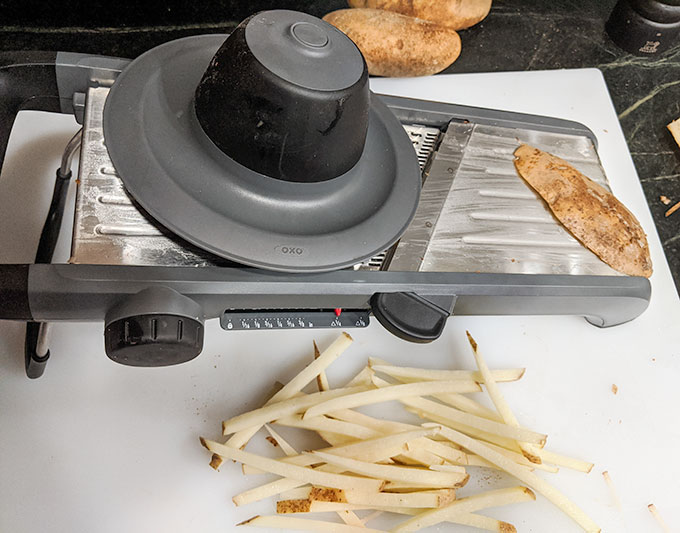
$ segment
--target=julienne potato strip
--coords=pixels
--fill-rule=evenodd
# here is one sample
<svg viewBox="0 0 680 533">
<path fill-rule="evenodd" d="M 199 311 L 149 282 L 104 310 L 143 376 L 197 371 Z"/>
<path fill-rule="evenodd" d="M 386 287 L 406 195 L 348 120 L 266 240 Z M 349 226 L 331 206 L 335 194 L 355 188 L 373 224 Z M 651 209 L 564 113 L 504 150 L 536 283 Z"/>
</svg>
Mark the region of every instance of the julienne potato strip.
<svg viewBox="0 0 680 533">
<path fill-rule="evenodd" d="M 410 507 L 414 508 L 423 507 L 436 508 L 450 503 L 456 499 L 455 489 L 428 490 L 419 492 L 407 493 L 359 493 L 349 490 L 333 490 L 316 487 L 312 487 L 302 499 L 338 503 L 369 504 L 376 507 Z"/>
<path fill-rule="evenodd" d="M 495 464 L 544 496 L 575 521 L 586 531 L 590 533 L 600 533 L 600 528 L 584 512 L 564 495 L 547 482 L 527 470 L 524 466 L 518 464 L 480 442 L 457 431 L 447 427 L 441 427 L 440 434 L 459 445 Z"/>
<path fill-rule="evenodd" d="M 289 500 L 300 499 L 310 499 L 310 494 L 314 487 L 308 486 L 303 486 L 293 489 L 289 490 L 279 493 L 279 498 Z M 335 490 L 341 491 L 341 489 L 337 489 Z"/>
<path fill-rule="evenodd" d="M 332 489 L 320 487 L 302 487 L 279 494 L 283 500 L 305 500 L 322 502 L 358 504 L 368 505 L 372 508 L 395 508 L 399 507 L 420 508 L 431 508 L 440 507 L 456 500 L 456 493 L 454 489 L 423 490 L 418 492 L 400 493 L 369 493 L 338 489 Z"/>
<path fill-rule="evenodd" d="M 317 386 L 320 391 L 330 390 L 330 388 L 326 374 L 324 370 L 321 370 L 316 377 L 317 382 Z M 315 341 L 313 341 L 314 355 L 314 359 L 317 360 L 321 355 L 320 351 Z"/>
<path fill-rule="evenodd" d="M 363 527 L 363 524 L 353 511 L 349 510 L 338 511 L 337 514 L 346 524 Z M 271 436 L 276 440 L 278 436 L 279 441 L 285 443 L 285 447 L 281 445 L 282 449 L 287 456 L 290 457 L 298 455 L 297 451 L 284 440 L 277 433 L 272 430 L 269 426 L 265 425 L 265 428 L 269 431 Z M 315 356 L 318 359 L 318 348 L 314 342 Z"/>
<path fill-rule="evenodd" d="M 491 442 L 510 450 L 520 452 L 521 450 L 517 441 L 513 438 L 508 437 L 489 432 L 463 423 L 459 421 L 460 415 L 456 416 L 455 418 L 442 416 L 441 414 L 419 408 L 413 407 L 409 404 L 409 400 L 418 401 L 419 397 L 410 397 L 399 401 L 405 406 L 406 411 L 411 412 L 422 418 L 445 424 L 457 429 L 477 438 Z M 394 384 L 386 381 L 374 375 L 371 379 L 374 386 L 381 388 L 388 386 L 394 386 Z M 547 436 L 541 434 L 535 434 L 541 438 L 534 439 L 539 442 L 543 442 Z M 432 402 L 427 406 L 436 405 L 439 409 L 439 404 Z M 428 396 L 437 397 L 442 395 L 434 394 L 428 394 Z M 507 425 L 499 417 L 500 423 Z M 448 406 L 440 406 L 445 409 Z M 486 422 L 482 420 L 482 425 Z"/>
<path fill-rule="evenodd" d="M 322 352 L 319 356 L 292 379 L 277 393 L 272 397 L 268 403 L 275 403 L 290 398 L 294 395 L 299 392 L 322 372 L 344 352 L 350 345 L 353 341 L 352 337 L 344 331 L 323 353 Z"/>
<path fill-rule="evenodd" d="M 420 428 L 416 430 L 363 441 L 347 445 L 331 448 L 326 448 L 321 451 L 351 458 L 359 458 L 365 461 L 379 461 L 399 454 L 406 451 L 408 442 L 414 441 L 434 433 L 436 426 L 432 428 Z M 278 480 L 237 495 L 233 500 L 236 505 L 242 505 L 298 487 L 304 483 L 294 480 Z M 310 466 L 320 461 L 311 455 L 296 455 L 281 459 L 281 461 L 300 466 Z M 243 473 L 266 473 L 261 469 L 248 465 L 243 465 Z M 342 470 L 326 465 L 319 470 Z"/>
<path fill-rule="evenodd" d="M 647 506 L 649 511 L 652 515 L 663 531 L 665 533 L 671 533 L 671 529 L 665 522 L 658 511 L 655 505 L 652 503 Z"/>
<path fill-rule="evenodd" d="M 255 487 L 238 494 L 231 499 L 236 506 L 241 506 L 274 496 L 299 487 L 306 484 L 304 481 L 282 478 L 266 484 Z"/>
<path fill-rule="evenodd" d="M 503 421 L 499 414 L 474 400 L 463 395 L 453 393 L 451 394 L 443 394 L 433 395 L 433 397 L 444 403 L 456 408 L 462 411 L 495 421 L 502 422 Z"/>
<path fill-rule="evenodd" d="M 420 429 L 420 426 L 398 422 L 378 419 L 350 409 L 343 409 L 327 414 L 332 418 L 349 422 L 364 426 L 384 434 L 395 433 Z"/>
<path fill-rule="evenodd" d="M 478 510 L 510 504 L 535 500 L 534 492 L 525 487 L 518 486 L 510 488 L 489 491 L 458 500 L 444 507 L 424 512 L 400 524 L 391 530 L 394 533 L 409 533 L 453 519 L 457 514 L 473 512 Z"/>
<path fill-rule="evenodd" d="M 386 493 L 410 493 L 422 491 L 431 491 L 433 488 L 409 482 L 387 481 L 384 486 L 381 492 Z"/>
<path fill-rule="evenodd" d="M 266 423 L 264 427 L 276 444 L 283 451 L 287 458 L 299 456 L 296 450 L 284 439 L 268 425 Z M 244 475 L 259 474 L 265 474 L 266 472 L 249 466 L 242 463 L 242 470 Z"/>
<path fill-rule="evenodd" d="M 489 396 L 505 423 L 512 426 L 519 427 L 519 423 L 513 413 L 497 385 L 490 370 L 487 365 L 484 359 L 479 352 L 477 343 L 472 337 L 469 332 L 465 331 L 469 342 L 472 348 L 475 360 L 479 370 L 483 377 Z M 541 463 L 542 459 L 536 454 L 537 448 L 531 443 L 517 442 L 523 454 L 533 463 Z"/>
<path fill-rule="evenodd" d="M 286 456 L 293 456 L 298 455 L 297 451 L 280 435 L 272 428 L 266 424 L 264 426 L 266 430 L 274 440 L 281 449 Z"/>
<path fill-rule="evenodd" d="M 346 510 L 342 511 L 338 511 L 336 514 L 348 525 L 362 528 L 365 528 L 364 524 L 360 518 L 352 511 Z"/>
<path fill-rule="evenodd" d="M 469 478 L 469 474 L 438 472 L 419 468 L 376 464 L 338 456 L 321 452 L 309 452 L 310 454 L 319 458 L 325 462 L 358 474 L 384 480 L 408 482 L 429 487 L 456 488 L 463 486 Z"/>
<path fill-rule="evenodd" d="M 341 446 L 357 442 L 356 439 L 339 434 L 326 431 L 317 431 L 316 433 L 325 441 L 331 446 Z"/>
<path fill-rule="evenodd" d="M 355 513 L 349 510 L 346 510 L 337 512 L 337 515 L 348 525 L 364 527 L 363 522 L 359 519 Z M 330 390 L 330 386 L 325 371 L 322 370 L 316 377 L 317 387 L 320 392 Z M 314 359 L 318 359 L 321 354 L 315 341 L 313 341 L 314 355 Z"/>
<path fill-rule="evenodd" d="M 454 516 L 449 518 L 448 521 L 457 524 L 469 526 L 488 531 L 500 533 L 516 533 L 517 531 L 513 525 L 490 517 L 473 513 L 459 513 Z"/>
<path fill-rule="evenodd" d="M 363 478 L 348 475 L 329 473 L 268 458 L 201 438 L 202 445 L 211 451 L 225 458 L 254 466 L 260 469 L 283 477 L 325 486 L 361 490 L 368 492 L 379 492 L 384 484 L 383 480 Z"/>
<path fill-rule="evenodd" d="M 276 510 L 277 514 L 323 513 L 334 512 L 372 510 L 376 509 L 383 510 L 388 510 L 392 512 L 399 512 L 398 509 L 406 509 L 409 515 L 412 509 L 417 509 L 416 513 L 423 512 L 424 508 L 394 507 L 386 507 L 364 503 L 354 504 L 338 502 L 324 502 L 315 500 L 303 499 L 298 500 L 281 500 L 277 501 Z"/>
<path fill-rule="evenodd" d="M 399 401 L 405 405 L 418 412 L 420 417 L 440 422 L 450 426 L 462 426 L 501 438 L 516 441 L 524 437 L 524 441 L 539 445 L 545 442 L 546 436 L 521 427 L 510 426 L 458 411 L 454 409 L 423 398 L 406 398 Z"/>
<path fill-rule="evenodd" d="M 463 465 L 468 464 L 468 457 L 465 453 L 428 438 L 421 438 L 409 442 L 406 447 L 411 451 L 416 450 L 420 448 L 452 463 Z"/>
<path fill-rule="evenodd" d="M 266 404 L 271 398 L 283 388 L 284 384 L 278 381 L 275 381 L 271 388 L 263 397 L 262 403 Z M 218 470 L 222 463 L 223 463 L 223 459 L 217 454 L 213 454 L 211 460 L 209 464 L 213 469 Z M 228 440 L 226 444 L 230 445 L 231 442 L 234 446 L 238 444 L 236 441 L 241 437 L 248 436 L 244 433 L 237 437 Z"/>
<path fill-rule="evenodd" d="M 484 383 L 484 378 L 480 371 L 426 369 L 391 365 L 384 361 L 376 358 L 369 358 L 369 366 L 376 372 L 381 372 L 398 379 L 399 378 L 411 378 L 416 381 L 441 381 L 464 380 L 472 380 L 480 383 Z M 503 369 L 490 371 L 496 382 L 509 382 L 516 381 L 522 378 L 526 369 L 522 368 L 517 368 L 513 369 Z"/>
<path fill-rule="evenodd" d="M 307 484 L 307 482 L 294 479 L 282 478 L 250 489 L 238 494 L 231 499 L 236 506 L 240 506 L 255 502 L 270 497 L 290 491 Z M 314 469 L 323 472 L 339 473 L 342 469 L 329 465 L 324 465 Z"/>
<path fill-rule="evenodd" d="M 430 420 L 434 422 L 443 424 L 463 432 L 477 439 L 492 443 L 496 445 L 512 451 L 521 452 L 520 448 L 515 440 L 493 434 L 474 428 L 448 420 L 433 413 L 428 413 L 421 410 L 405 406 L 405 410 L 414 414 L 425 420 Z"/>
<path fill-rule="evenodd" d="M 433 471 L 457 473 L 465 473 L 466 471 L 464 467 L 457 465 L 448 464 L 431 464 L 428 468 Z"/>
<path fill-rule="evenodd" d="M 351 504 L 324 502 L 313 502 L 311 506 L 307 500 L 297 502 L 290 502 L 279 506 L 277 501 L 277 514 L 282 514 L 332 512 L 343 512 L 347 507 L 357 511 L 368 510 L 367 506 Z M 425 511 L 423 508 L 399 507 L 372 507 L 372 509 L 398 514 L 405 515 L 415 516 Z M 290 506 L 297 508 L 295 511 L 284 508 Z"/>
<path fill-rule="evenodd" d="M 394 462 L 406 465 L 426 466 L 435 465 L 439 465 L 445 463 L 444 459 L 426 450 L 418 448 L 413 448 L 408 451 L 393 457 L 392 458 Z"/>
<path fill-rule="evenodd" d="M 436 425 L 431 428 L 419 428 L 415 430 L 366 440 L 346 445 L 321 449 L 320 451 L 340 456 L 374 462 L 384 460 L 408 451 L 407 443 L 417 441 L 422 438 L 436 433 Z M 280 459 L 281 461 L 299 466 L 308 466 L 322 462 L 310 454 L 296 455 Z M 257 470 L 249 469 L 248 473 L 257 473 Z"/>
<path fill-rule="evenodd" d="M 294 530 L 309 531 L 324 533 L 381 533 L 380 530 L 371 529 L 364 526 L 354 526 L 325 521 L 304 519 L 293 517 L 277 515 L 279 516 L 257 516 L 236 525 L 239 526 L 253 526 L 267 528 L 273 528 Z"/>
<path fill-rule="evenodd" d="M 344 387 L 361 386 L 361 385 L 370 386 L 371 384 L 371 379 L 373 372 L 367 365 L 353 377 Z"/>
<path fill-rule="evenodd" d="M 468 454 L 468 466 L 480 466 L 493 469 L 500 470 L 500 468 L 493 464 L 480 457 L 473 454 Z"/>
<path fill-rule="evenodd" d="M 378 533 L 381 531 L 361 526 L 354 526 L 323 521 L 304 519 L 282 515 L 275 516 L 256 516 L 237 525 L 240 526 L 250 526 L 297 530 L 304 531 L 311 531 L 325 533 Z M 511 533 L 514 529 L 503 528 L 504 522 L 500 522 L 496 520 L 469 513 L 464 515 L 460 515 L 460 523 L 469 524 L 479 528 L 478 524 L 484 524 L 487 528 L 490 522 L 492 528 L 495 523 L 499 524 L 498 529 L 488 529 L 491 531 L 498 531 L 504 533 Z"/>
<path fill-rule="evenodd" d="M 269 403 L 263 407 L 234 417 L 223 422 L 223 434 L 226 435 L 244 430 L 249 430 L 253 427 L 260 427 L 264 424 L 277 419 L 304 411 L 318 403 L 326 403 L 326 400 L 337 398 L 341 396 L 348 396 L 367 391 L 367 387 L 359 386 L 331 390 L 293 397 L 276 403 Z"/>
<path fill-rule="evenodd" d="M 446 420 L 456 423 L 463 424 L 484 431 L 508 438 L 539 444 L 544 444 L 547 436 L 524 428 L 519 427 L 510 426 L 470 414 L 438 403 L 424 398 L 414 397 L 399 398 L 399 401 L 404 404 L 427 413 L 434 413 Z M 389 383 L 375 376 L 373 380 L 375 385 L 381 388 L 390 387 Z"/>
<path fill-rule="evenodd" d="M 542 461 L 574 470 L 586 473 L 589 473 L 592 469 L 594 465 L 592 463 L 563 455 L 544 449 L 536 450 L 535 451 L 538 457 L 540 457 Z"/>
<path fill-rule="evenodd" d="M 381 372 L 402 383 L 411 383 L 417 381 L 427 381 L 431 379 L 418 379 L 407 374 L 417 375 L 422 370 L 424 376 L 434 377 L 433 372 L 444 372 L 442 378 L 448 375 L 452 379 L 471 379 L 477 382 L 482 382 L 481 374 L 477 371 L 443 371 L 394 366 L 381 359 L 375 358 L 369 358 L 369 366 L 375 372 Z M 457 393 L 431 395 L 437 399 L 460 410 L 499 422 L 504 422 L 499 414 L 472 399 Z M 515 381 L 520 379 L 526 371 L 522 369 L 511 369 L 499 371 L 491 371 L 495 378 L 512 378 L 505 381 Z M 392 372 L 386 370 L 389 369 L 396 369 Z"/>
<path fill-rule="evenodd" d="M 479 392 L 479 385 L 471 381 L 458 380 L 458 381 L 423 382 L 408 384 L 391 385 L 383 388 L 339 395 L 331 399 L 321 402 L 309 407 L 305 412 L 303 419 L 311 418 L 343 409 L 349 409 L 381 402 L 385 402 L 411 396 L 418 396 L 443 392 Z M 327 394 L 334 391 L 328 391 L 328 393 L 314 393 L 317 394 Z M 346 391 L 350 389 L 339 389 Z"/>
<path fill-rule="evenodd" d="M 308 384 L 313 380 L 343 353 L 353 341 L 350 335 L 343 331 L 342 333 L 322 354 L 306 367 L 271 397 L 265 405 L 279 402 L 291 398 L 301 391 Z M 229 446 L 240 448 L 246 444 L 262 426 L 262 422 L 244 429 L 240 432 L 231 436 L 226 443 Z M 222 432 L 226 435 L 233 432 Z"/>
<path fill-rule="evenodd" d="M 274 423 L 281 426 L 294 427 L 316 431 L 326 431 L 358 439 L 367 439 L 381 436 L 381 433 L 361 425 L 356 424 L 349 422 L 337 420 L 323 416 L 303 419 L 301 415 L 292 415 L 275 420 Z"/>
<path fill-rule="evenodd" d="M 431 395 L 436 399 L 451 406 L 471 414 L 499 422 L 504 422 L 498 413 L 468 397 L 461 394 L 453 393 L 448 394 L 437 394 Z M 391 373 L 386 369 L 403 369 L 407 367 L 399 367 L 391 365 L 381 359 L 370 357 L 369 362 L 373 361 L 371 368 L 374 372 L 380 372 L 387 375 L 401 383 L 412 383 L 418 379 L 404 376 L 404 372 L 396 371 Z M 481 376 L 478 371 L 462 370 L 442 370 L 441 372 L 448 372 L 452 379 L 472 379 L 477 382 L 481 382 Z M 506 381 L 515 381 L 519 379 L 524 375 L 525 369 L 523 368 L 498 371 L 492 371 L 494 377 L 511 377 L 516 379 L 509 379 Z M 408 371 L 413 371 L 424 370 L 426 375 L 432 377 L 431 372 L 439 372 L 427 369 L 407 368 Z"/>
<path fill-rule="evenodd" d="M 528 467 L 532 469 L 538 469 L 552 473 L 556 473 L 560 470 L 555 466 L 543 463 L 539 464 L 533 463 L 526 458 L 523 454 L 511 451 L 491 443 L 485 442 L 488 447 L 495 450 L 517 463 Z"/>
</svg>

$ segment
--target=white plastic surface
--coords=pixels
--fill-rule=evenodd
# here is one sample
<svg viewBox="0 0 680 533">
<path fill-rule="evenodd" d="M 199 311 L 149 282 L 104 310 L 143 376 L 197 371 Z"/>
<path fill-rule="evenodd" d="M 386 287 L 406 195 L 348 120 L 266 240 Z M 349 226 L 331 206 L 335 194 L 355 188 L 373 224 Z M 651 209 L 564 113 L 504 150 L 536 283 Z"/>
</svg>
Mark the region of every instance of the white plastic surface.
<svg viewBox="0 0 680 533">
<path fill-rule="evenodd" d="M 0 322 L 0 531 L 25 532 L 224 532 L 251 515 L 274 512 L 273 501 L 235 509 L 230 496 L 267 478 L 244 479 L 238 466 L 227 462 L 218 474 L 208 467 L 209 454 L 198 444 L 198 435 L 217 438 L 222 419 L 256 406 L 275 380 L 285 381 L 310 360 L 312 338 L 324 346 L 336 336 L 336 331 L 224 332 L 214 320 L 207 327 L 204 353 L 189 364 L 160 369 L 125 368 L 108 360 L 103 351 L 102 323 L 55 325 L 51 359 L 42 378 L 29 382 L 23 371 L 23 326 Z M 548 434 L 550 449 L 592 460 L 596 465 L 589 476 L 564 469 L 556 476 L 539 472 L 576 501 L 607 531 L 661 531 L 646 508 L 652 501 L 673 531 L 680 529 L 680 480 L 678 407 L 680 403 L 680 303 L 602 76 L 597 70 L 570 71 L 461 75 L 403 80 L 372 80 L 374 91 L 443 101 L 554 116 L 583 122 L 597 134 L 601 159 L 615 193 L 641 221 L 649 236 L 655 270 L 651 306 L 638 320 L 602 331 L 575 317 L 452 317 L 441 339 L 430 345 L 412 345 L 394 338 L 375 323 L 365 330 L 351 330 L 356 342 L 328 372 L 333 385 L 362 366 L 370 354 L 404 364 L 441 368 L 473 368 L 464 333 L 469 328 L 492 367 L 527 366 L 525 378 L 502 387 L 522 424 Z M 77 126 L 67 117 L 28 112 L 18 118 L 0 185 L 0 262 L 29 262 L 34 252 L 60 152 Z M 580 529 L 540 496 L 536 503 L 488 511 L 527 532 L 568 532 Z M 512 483 L 506 478 L 484 474 L 460 494 Z M 600 472 L 608 469 L 622 503 L 619 510 Z M 434 531 L 469 531 L 462 527 L 441 526 Z M 275 453 L 259 442 L 255 448 Z M 388 403 L 377 411 L 394 409 Z"/>
</svg>

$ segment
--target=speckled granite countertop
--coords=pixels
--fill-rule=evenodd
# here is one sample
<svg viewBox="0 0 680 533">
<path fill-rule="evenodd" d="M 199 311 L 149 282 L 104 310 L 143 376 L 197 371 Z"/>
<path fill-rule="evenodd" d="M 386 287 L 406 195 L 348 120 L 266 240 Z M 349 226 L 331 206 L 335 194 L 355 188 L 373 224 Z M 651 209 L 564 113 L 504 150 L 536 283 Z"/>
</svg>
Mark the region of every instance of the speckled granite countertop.
<svg viewBox="0 0 680 533">
<path fill-rule="evenodd" d="M 614 45 L 604 32 L 604 24 L 616 0 L 553 0 L 495 0 L 490 15 L 480 24 L 461 33 L 464 52 L 445 73 L 506 71 L 593 67 L 599 68 L 604 74 L 676 282 L 680 287 L 680 211 L 667 218 L 664 214 L 670 206 L 661 202 L 660 197 L 665 196 L 673 203 L 680 200 L 680 150 L 664 126 L 680 116 L 680 44 L 662 55 L 649 58 L 629 55 Z M 183 36 L 204 33 L 227 32 L 239 21 L 255 11 L 276 8 L 298 9 L 318 16 L 346 6 L 344 0 L 288 1 L 257 0 L 250 2 L 223 0 L 208 0 L 198 3 L 166 1 L 128 2 L 79 2 L 45 3 L 29 0 L 22 2 L 0 2 L 0 50 L 50 49 L 133 57 L 160 43 Z"/>
</svg>

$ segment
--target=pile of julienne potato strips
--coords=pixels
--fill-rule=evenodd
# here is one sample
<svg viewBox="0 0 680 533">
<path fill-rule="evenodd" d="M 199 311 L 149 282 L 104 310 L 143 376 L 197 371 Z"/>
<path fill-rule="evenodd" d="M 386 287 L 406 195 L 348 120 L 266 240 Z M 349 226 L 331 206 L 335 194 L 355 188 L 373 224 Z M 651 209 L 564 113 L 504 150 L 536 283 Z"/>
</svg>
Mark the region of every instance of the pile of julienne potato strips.
<svg viewBox="0 0 680 533">
<path fill-rule="evenodd" d="M 443 523 L 461 524 L 489 531 L 516 532 L 514 525 L 477 513 L 484 509 L 535 500 L 534 490 L 548 499 L 588 532 L 600 532 L 600 528 L 575 504 L 534 472 L 535 468 L 556 473 L 559 466 L 589 473 L 593 464 L 544 450 L 546 435 L 521 427 L 503 396 L 497 383 L 519 380 L 525 369 L 489 370 L 473 338 L 467 333 L 478 370 L 436 370 L 395 366 L 381 360 L 369 359 L 368 365 L 344 386 L 331 390 L 324 370 L 349 347 L 353 339 L 345 332 L 320 354 L 315 345 L 315 359 L 286 385 L 280 387 L 262 407 L 223 421 L 223 435 L 230 436 L 224 444 L 201 438 L 201 443 L 213 453 L 211 465 L 216 470 L 225 458 L 242 463 L 244 474 L 270 473 L 281 477 L 235 496 L 232 501 L 239 506 L 278 495 L 277 515 L 253 517 L 239 525 L 323 532 L 378 532 L 367 524 L 383 513 L 395 513 L 405 518 L 390 531 L 404 533 Z M 482 466 L 501 470 L 515 477 L 522 485 L 487 491 L 457 499 L 455 490 L 464 486 L 469 478 L 465 466 Z M 297 451 L 267 424 L 271 423 L 317 432 L 330 446 L 319 450 Z M 422 419 L 422 426 L 367 416 L 355 408 L 393 400 Z M 277 460 L 243 450 L 246 444 L 264 426 L 269 433 L 268 439 L 286 455 Z M 496 410 L 487 407 L 464 394 L 482 391 L 483 384 Z M 306 518 L 316 513 L 337 513 L 342 522 Z M 319 392 L 305 393 L 301 390 L 316 379 Z"/>
</svg>

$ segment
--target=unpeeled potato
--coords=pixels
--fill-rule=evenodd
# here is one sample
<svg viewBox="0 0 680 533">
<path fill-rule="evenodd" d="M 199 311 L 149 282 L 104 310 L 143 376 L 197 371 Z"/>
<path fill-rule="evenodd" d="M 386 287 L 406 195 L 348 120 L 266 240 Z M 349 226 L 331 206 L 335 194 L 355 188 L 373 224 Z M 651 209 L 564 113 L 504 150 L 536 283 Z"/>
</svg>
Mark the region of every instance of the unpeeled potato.
<svg viewBox="0 0 680 533">
<path fill-rule="evenodd" d="M 348 0 L 349 6 L 353 8 L 373 8 L 396 12 L 401 14 L 435 22 L 457 30 L 469 28 L 484 19 L 490 11 L 492 0 Z"/>
<path fill-rule="evenodd" d="M 432 75 L 443 70 L 457 59 L 461 50 L 461 41 L 456 31 L 432 22 L 377 9 L 361 8 L 339 10 L 325 15 L 323 19 L 345 33 L 357 46 L 364 56 L 370 74 L 391 77 L 406 77 Z"/>
</svg>

